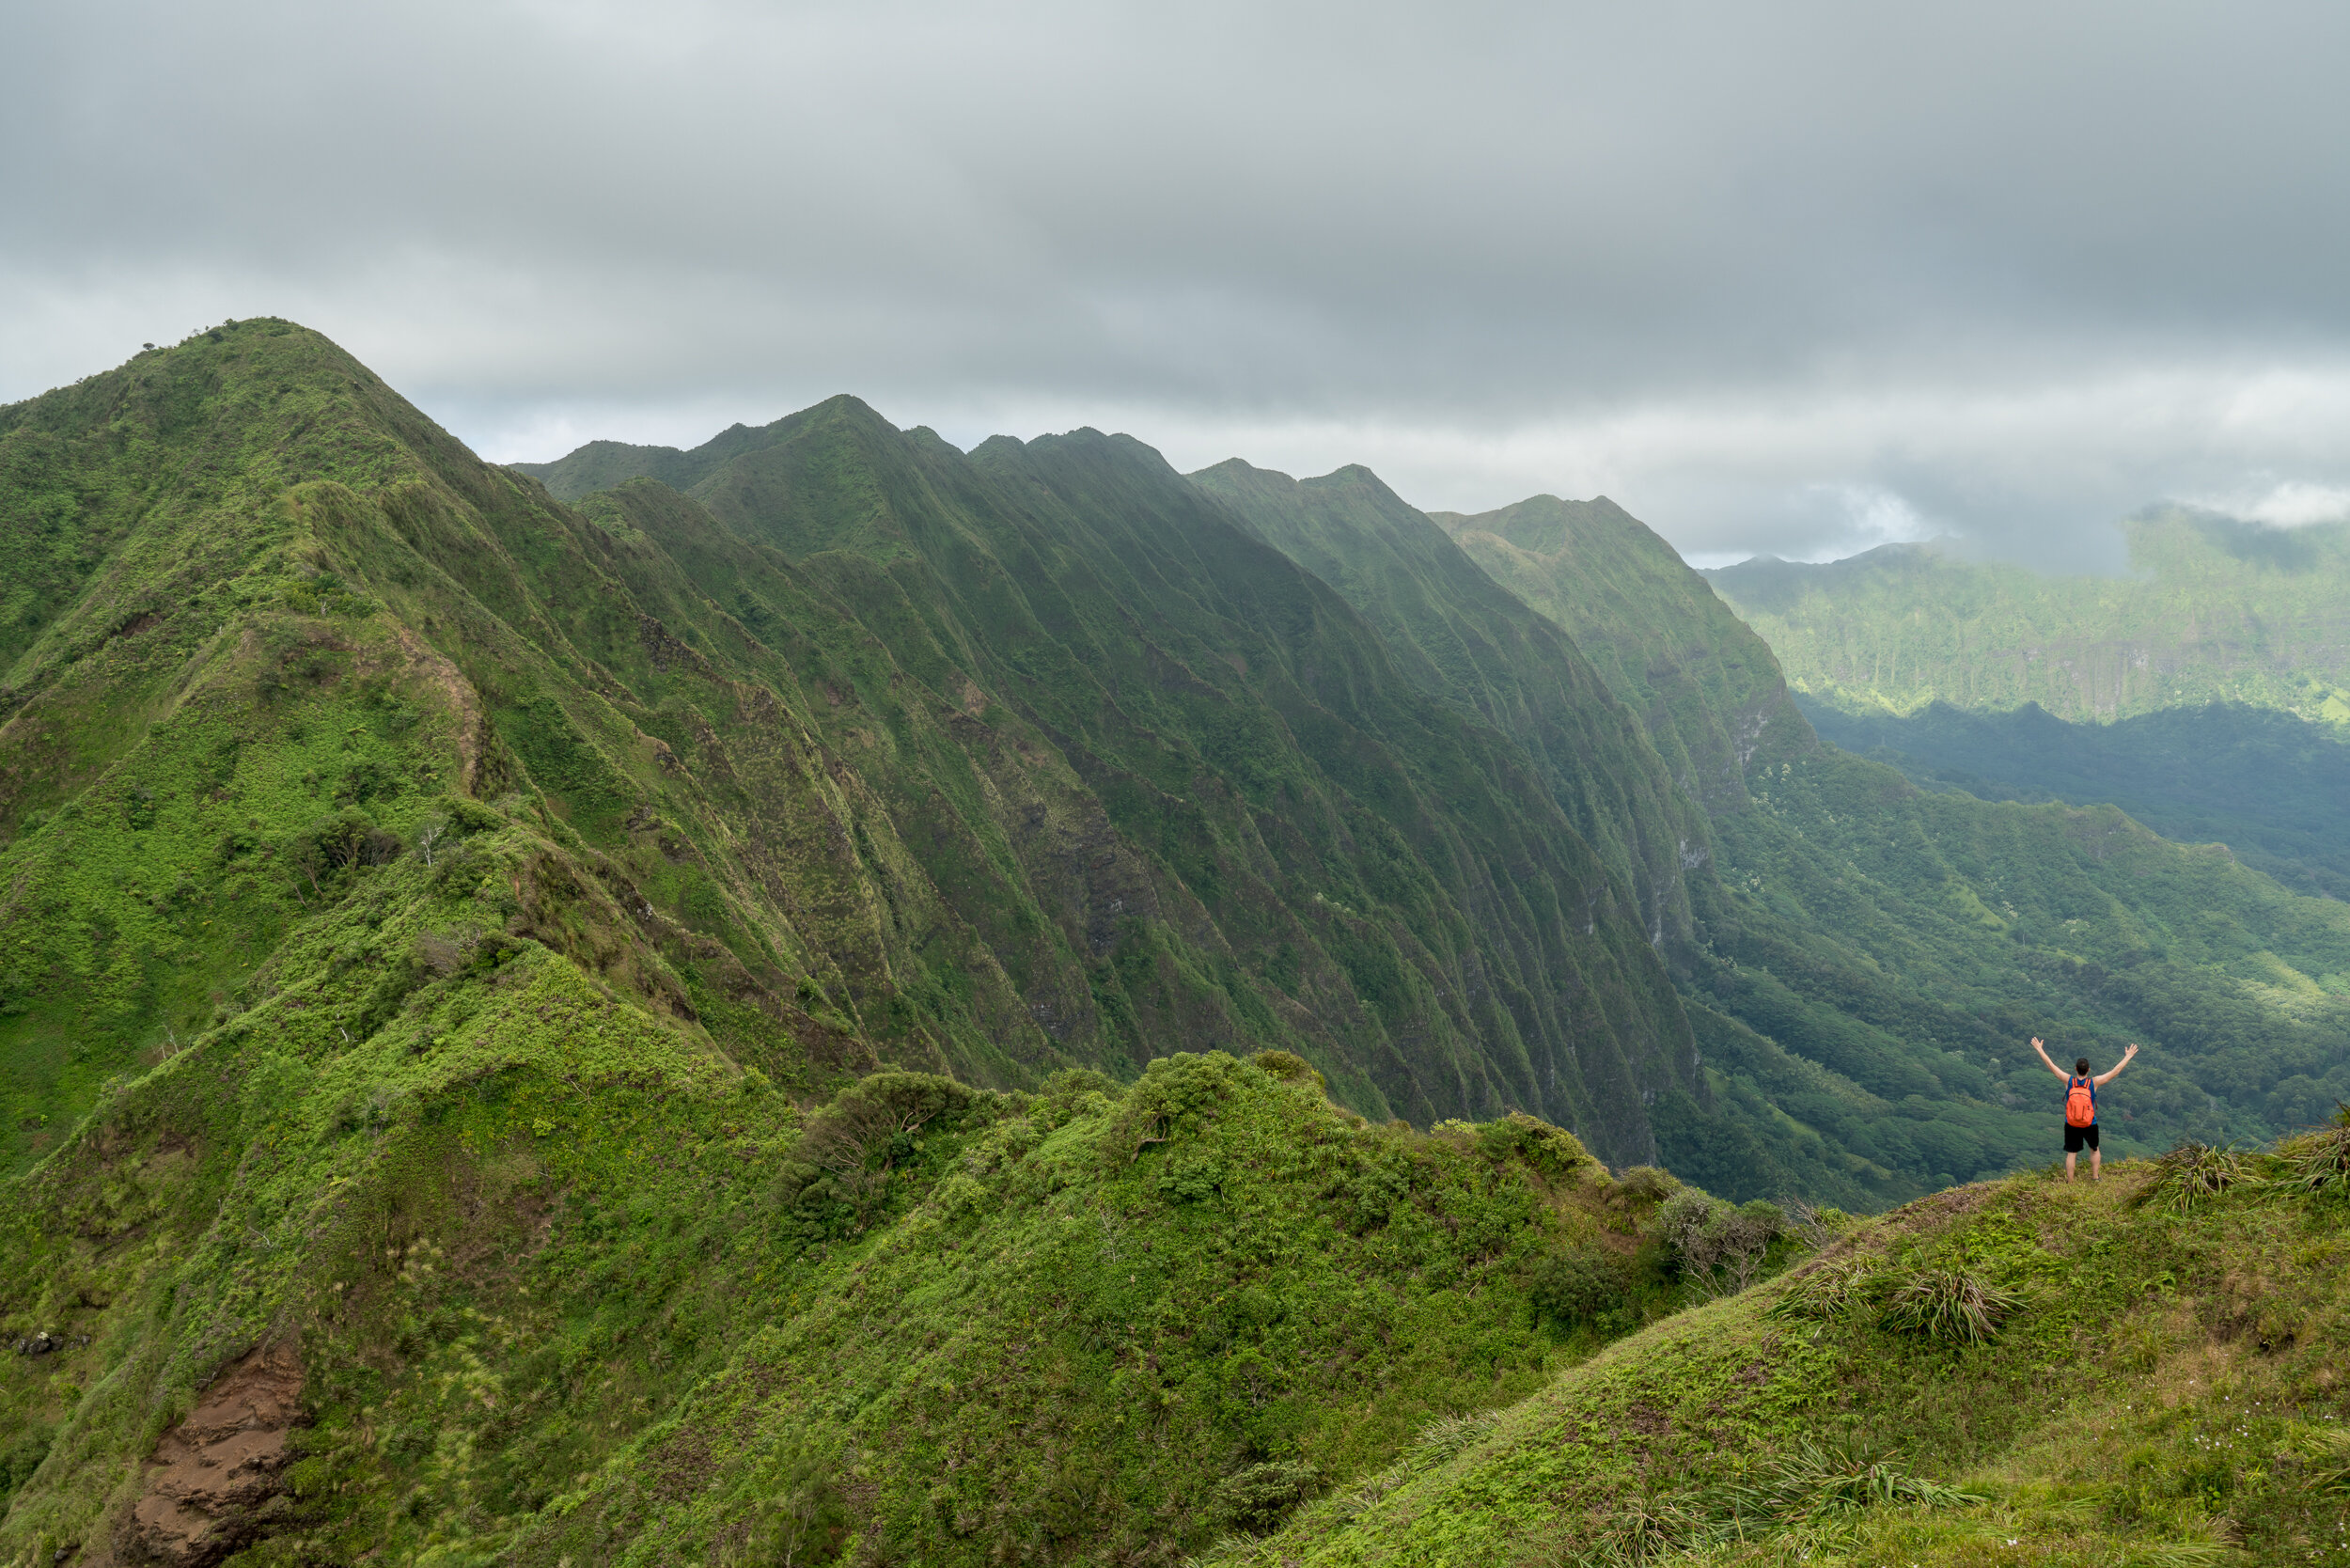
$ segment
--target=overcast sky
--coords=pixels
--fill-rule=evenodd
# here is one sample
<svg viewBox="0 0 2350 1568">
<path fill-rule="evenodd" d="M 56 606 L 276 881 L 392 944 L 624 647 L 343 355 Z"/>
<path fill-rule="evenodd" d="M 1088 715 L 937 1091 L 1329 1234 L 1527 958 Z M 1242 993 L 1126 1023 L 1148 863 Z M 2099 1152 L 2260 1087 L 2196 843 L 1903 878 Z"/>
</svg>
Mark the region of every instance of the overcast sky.
<svg viewBox="0 0 2350 1568">
<path fill-rule="evenodd" d="M 1696 559 L 1838 555 L 1887 539 L 1950 533 L 2047 565 L 2099 560 L 2115 517 L 2169 497 L 2288 524 L 2350 512 L 2350 8 L 2336 4 L 1715 4 L 951 5 L 246 4 L 91 0 L 10 8 L 0 55 L 0 401 L 33 394 L 227 316 L 287 315 L 329 333 L 491 459 L 548 459 L 597 435 L 686 445 L 846 390 L 959 443 L 1089 425 L 1131 431 L 1188 469 L 1235 455 L 1302 475 L 1359 460 L 1427 509 L 1484 510 L 1538 491 L 1616 496 Z"/>
</svg>

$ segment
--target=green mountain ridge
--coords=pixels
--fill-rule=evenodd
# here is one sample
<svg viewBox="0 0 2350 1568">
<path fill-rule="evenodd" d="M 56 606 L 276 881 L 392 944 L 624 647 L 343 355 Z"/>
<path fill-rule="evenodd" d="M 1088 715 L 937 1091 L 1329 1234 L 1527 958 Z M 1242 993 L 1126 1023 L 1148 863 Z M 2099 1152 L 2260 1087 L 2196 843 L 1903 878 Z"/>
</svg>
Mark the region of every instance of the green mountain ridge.
<svg viewBox="0 0 2350 1568">
<path fill-rule="evenodd" d="M 1759 750 L 1805 747 L 1809 741 L 1771 648 L 1725 625 L 1716 596 L 1651 530 L 1605 497 L 1578 503 L 1545 494 L 1482 515 L 1430 514 L 1493 579 L 1576 636 L 1606 672 L 1612 690 L 1637 713 L 1684 792 L 1710 811 L 1737 811 L 1747 803 L 1746 769 Z"/>
<path fill-rule="evenodd" d="M 1683 1303 L 1761 1278 L 1823 1238 L 1822 1226 L 1682 1186 L 1887 1206 L 1950 1174 L 2009 1170 L 2046 1140 L 2048 1090 L 2006 1058 L 2028 1028 L 2102 1052 L 2133 1029 L 2156 1043 L 2114 1101 L 2113 1153 L 2189 1132 L 2258 1135 L 2343 1069 L 2345 913 L 2104 811 L 1931 794 L 1812 738 L 1762 646 L 1652 534 L 1617 511 L 1458 520 L 1525 557 L 1521 590 L 1360 469 L 1301 483 L 1235 466 L 1186 480 L 1140 442 L 1089 431 L 961 451 L 845 398 L 719 439 L 665 482 L 615 445 L 556 475 L 577 504 L 474 456 L 323 337 L 270 320 L 228 324 L 0 413 L 0 1056 L 11 1221 L 0 1229 L 0 1555 L 14 1562 L 1172 1561 L 1381 1475 L 1437 1422 L 1454 1437 Z"/>
</svg>

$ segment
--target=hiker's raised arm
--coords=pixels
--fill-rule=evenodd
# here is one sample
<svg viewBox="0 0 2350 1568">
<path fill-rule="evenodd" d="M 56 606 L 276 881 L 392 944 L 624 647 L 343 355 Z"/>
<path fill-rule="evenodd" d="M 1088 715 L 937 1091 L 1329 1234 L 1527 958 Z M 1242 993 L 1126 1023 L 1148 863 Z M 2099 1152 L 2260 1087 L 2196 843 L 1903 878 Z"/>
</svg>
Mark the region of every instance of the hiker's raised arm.
<svg viewBox="0 0 2350 1568">
<path fill-rule="evenodd" d="M 2050 1072 L 2060 1077 L 2069 1079 L 2069 1075 L 2051 1059 L 2044 1049 L 2044 1043 L 2039 1037 L 2032 1037 L 2030 1041 L 2031 1046 Z"/>
<path fill-rule="evenodd" d="M 2129 1064 L 2138 1050 L 2138 1045 L 2134 1043 L 2128 1045 L 2123 1060 L 2110 1070 L 2095 1078 L 2095 1084 L 2102 1086 L 2113 1078 Z"/>
</svg>

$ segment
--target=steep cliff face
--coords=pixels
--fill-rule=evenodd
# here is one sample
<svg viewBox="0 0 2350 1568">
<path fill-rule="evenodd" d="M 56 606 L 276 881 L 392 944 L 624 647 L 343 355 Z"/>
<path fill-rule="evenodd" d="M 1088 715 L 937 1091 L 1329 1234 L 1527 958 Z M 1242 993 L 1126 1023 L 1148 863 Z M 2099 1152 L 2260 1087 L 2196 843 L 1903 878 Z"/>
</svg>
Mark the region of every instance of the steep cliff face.
<svg viewBox="0 0 2350 1568">
<path fill-rule="evenodd" d="M 1417 685 L 1520 742 L 1577 828 L 1638 892 L 1658 945 L 1685 945 L 1691 933 L 1684 859 L 1702 840 L 1703 823 L 1663 769 L 1637 717 L 1626 712 L 1590 659 L 1553 620 L 1528 613 L 1528 606 L 1367 469 L 1355 465 L 1303 482 L 1234 460 L 1190 476 L 1193 483 L 1230 506 L 1261 536 L 1330 585 L 1379 630 L 1402 672 Z"/>
<path fill-rule="evenodd" d="M 1482 515 L 1434 514 L 1465 552 L 1499 583 L 1570 632 L 1604 672 L 1612 690 L 1637 713 L 1682 787 L 1710 812 L 1736 810 L 1747 802 L 1745 769 L 1760 751 L 1808 743 L 1771 649 L 1744 626 L 1650 529 L 1605 497 L 1579 503 L 1543 494 Z"/>
<path fill-rule="evenodd" d="M 329 342 L 286 322 L 220 328 L 0 415 L 0 536 L 14 569 L 0 748 L 0 1125 L 15 1228 L 0 1236 L 0 1321 L 25 1350 L 0 1372 L 0 1483 L 16 1493 L 4 1541 L 206 1561 L 243 1543 L 315 1538 L 350 1556 L 398 1518 L 415 1544 L 488 1540 L 621 1450 L 773 1313 L 760 1307 L 884 1219 L 929 1139 L 1023 1117 L 1033 1102 L 986 1092 L 1047 1086 L 1104 1134 L 1117 1084 L 1189 1049 L 1264 1050 L 1303 1093 L 1294 1144 L 1388 1137 L 1402 1155 L 1375 1205 L 1296 1164 L 1281 1199 L 1380 1230 L 1433 1172 L 1416 1139 L 1324 1106 L 1316 1062 L 1340 1100 L 1384 1121 L 1543 1109 L 1620 1166 L 1654 1157 L 1651 1103 L 1700 1091 L 1686 1023 L 1632 886 L 1582 838 L 1522 747 L 1403 678 L 1370 623 L 1137 445 L 1091 433 L 965 456 L 844 399 L 807 412 L 709 472 L 700 501 L 642 478 L 564 507 L 531 478 L 482 463 Z M 1494 1264 L 1493 1235 L 1456 1210 L 1441 1246 L 1346 1264 L 1382 1277 Z M 1239 1427 L 1224 1409 L 1192 1427 L 1187 1496 L 1206 1497 Z M 1264 1071 L 1222 1058 L 1216 1098 L 1274 1092 Z M 1240 1182 L 1183 1168 L 1169 1210 Z M 1539 1251 L 1548 1212 L 1531 1188 L 1512 1225 Z M 1523 1258 L 1494 1309 L 1519 1323 Z M 1422 1331 L 1470 1321 L 1437 1303 Z"/>
</svg>

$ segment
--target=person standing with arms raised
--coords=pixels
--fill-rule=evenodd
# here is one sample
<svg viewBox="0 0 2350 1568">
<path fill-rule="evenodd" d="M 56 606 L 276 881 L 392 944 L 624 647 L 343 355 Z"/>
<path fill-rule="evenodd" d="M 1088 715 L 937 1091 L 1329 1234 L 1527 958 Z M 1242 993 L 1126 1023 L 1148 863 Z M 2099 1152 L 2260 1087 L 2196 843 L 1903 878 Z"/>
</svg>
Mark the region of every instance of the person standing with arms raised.
<svg viewBox="0 0 2350 1568">
<path fill-rule="evenodd" d="M 2064 1142 L 2066 1181 L 2074 1181 L 2078 1152 L 2085 1146 L 2091 1152 L 2092 1181 L 2102 1179 L 2096 1090 L 2125 1068 L 2139 1049 L 2134 1042 L 2127 1046 L 2123 1061 L 2102 1074 L 2092 1076 L 2088 1058 L 2077 1058 L 2073 1074 L 2068 1074 L 2050 1058 L 2040 1037 L 2032 1037 L 2030 1044 L 2052 1074 L 2067 1081 L 2065 1138 Z"/>
</svg>

